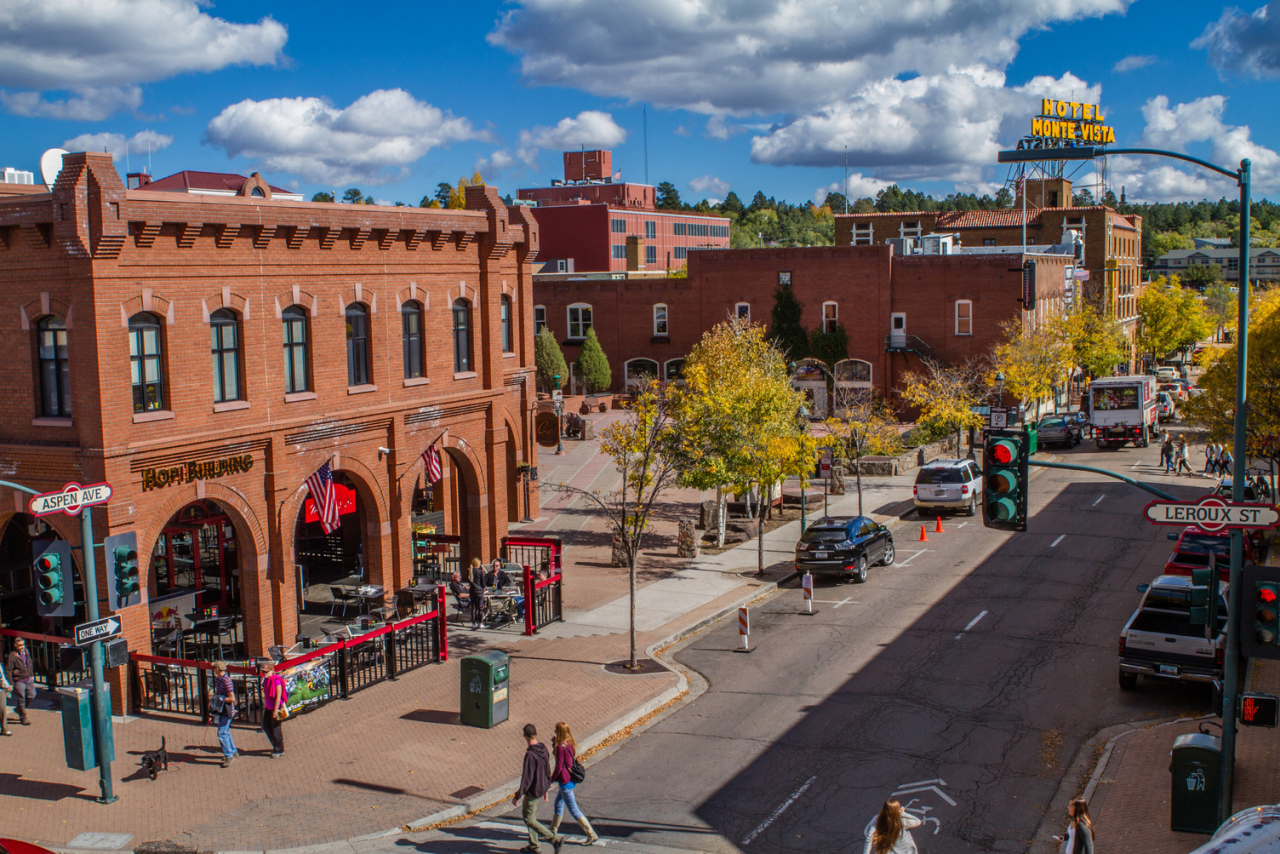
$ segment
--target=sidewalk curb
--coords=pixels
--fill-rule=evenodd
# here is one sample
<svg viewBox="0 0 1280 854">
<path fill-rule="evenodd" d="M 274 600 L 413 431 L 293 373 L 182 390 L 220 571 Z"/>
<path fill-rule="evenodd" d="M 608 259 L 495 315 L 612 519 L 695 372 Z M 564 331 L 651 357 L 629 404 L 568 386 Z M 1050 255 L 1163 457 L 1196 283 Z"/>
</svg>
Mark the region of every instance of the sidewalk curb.
<svg viewBox="0 0 1280 854">
<path fill-rule="evenodd" d="M 1116 745 L 1123 738 L 1143 731 L 1155 729 L 1174 724 L 1217 720 L 1217 715 L 1209 714 L 1200 716 L 1163 718 L 1152 721 L 1135 721 L 1106 727 L 1082 744 L 1064 775 L 1057 791 L 1050 801 L 1044 815 L 1028 845 L 1027 854 L 1049 854 L 1061 850 L 1061 845 L 1051 838 L 1065 826 L 1067 805 L 1078 793 L 1089 802 L 1106 772 Z M 1085 782 L 1085 775 L 1091 762 L 1095 766 Z"/>
</svg>

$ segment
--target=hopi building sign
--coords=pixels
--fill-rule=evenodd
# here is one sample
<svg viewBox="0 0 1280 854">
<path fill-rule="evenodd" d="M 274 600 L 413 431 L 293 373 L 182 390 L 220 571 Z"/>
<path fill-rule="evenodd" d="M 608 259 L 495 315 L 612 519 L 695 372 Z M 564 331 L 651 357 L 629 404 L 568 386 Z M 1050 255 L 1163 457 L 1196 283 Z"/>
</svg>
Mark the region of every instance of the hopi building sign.
<svg viewBox="0 0 1280 854">
<path fill-rule="evenodd" d="M 219 478 L 224 476 L 248 471 L 253 467 L 254 461 L 251 454 L 231 457 L 201 462 L 191 461 L 175 466 L 163 468 L 148 468 L 141 471 L 143 491 L 158 489 L 177 484 L 190 483 L 195 481 Z"/>
</svg>

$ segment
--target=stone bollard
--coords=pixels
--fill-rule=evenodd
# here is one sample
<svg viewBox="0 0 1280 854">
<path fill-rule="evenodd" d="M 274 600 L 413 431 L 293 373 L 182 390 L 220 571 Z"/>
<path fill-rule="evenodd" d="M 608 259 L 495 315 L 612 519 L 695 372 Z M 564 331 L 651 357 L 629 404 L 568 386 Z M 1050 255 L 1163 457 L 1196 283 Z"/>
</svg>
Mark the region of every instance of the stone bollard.
<svg viewBox="0 0 1280 854">
<path fill-rule="evenodd" d="M 702 501 L 700 507 L 700 515 L 698 526 L 707 531 L 718 531 L 719 525 L 719 504 L 715 499 Z"/>
<path fill-rule="evenodd" d="M 845 470 L 843 465 L 833 465 L 831 469 L 829 495 L 842 495 L 846 494 L 845 479 Z"/>
<path fill-rule="evenodd" d="M 694 520 L 688 519 L 678 521 L 677 553 L 679 557 L 688 558 L 698 557 L 699 547 L 694 526 Z"/>
<path fill-rule="evenodd" d="M 621 537 L 614 535 L 612 539 L 611 558 L 611 565 L 614 567 L 628 567 L 629 565 Z"/>
<path fill-rule="evenodd" d="M 596 436 L 596 432 L 592 421 L 584 418 L 581 439 L 584 440 L 594 440 Z"/>
</svg>

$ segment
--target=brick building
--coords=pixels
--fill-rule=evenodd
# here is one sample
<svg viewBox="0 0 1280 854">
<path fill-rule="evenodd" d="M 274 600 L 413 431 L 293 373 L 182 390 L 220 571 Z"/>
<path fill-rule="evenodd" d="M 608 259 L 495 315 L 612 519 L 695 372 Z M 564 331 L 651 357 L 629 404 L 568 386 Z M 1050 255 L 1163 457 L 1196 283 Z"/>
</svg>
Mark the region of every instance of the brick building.
<svg viewBox="0 0 1280 854">
<path fill-rule="evenodd" d="M 0 342 L 12 361 L 4 376 L 0 437 L 5 478 L 45 492 L 70 483 L 110 482 L 114 497 L 94 514 L 98 542 L 108 534 L 136 531 L 145 603 L 121 611 L 131 650 L 150 652 L 152 613 L 160 603 L 214 605 L 242 616 L 248 655 L 294 641 L 306 586 L 356 572 L 394 592 L 412 577 L 411 523 L 428 514 L 461 540 L 462 556 L 494 557 L 509 522 L 523 516 L 516 466 L 537 461 L 530 425 L 533 403 L 531 265 L 539 236 L 528 210 L 504 206 L 492 188 L 469 187 L 466 210 L 386 208 L 274 200 L 262 181 L 245 181 L 237 197 L 126 189 L 107 154 L 69 154 L 50 193 L 0 198 L 0 283 L 9 296 L 0 325 Z M 79 544 L 79 521 L 59 514 L 37 520 L 25 513 L 25 496 L 5 489 L 0 501 L 0 619 L 6 627 L 66 635 L 73 618 L 37 621 L 30 572 L 32 538 L 61 537 Z M 330 536 L 320 528 L 303 482 L 328 460 L 340 493 L 341 527 Z M 442 450 L 444 478 L 432 488 L 424 483 L 422 453 L 434 443 Z M 98 590 L 105 591 L 106 561 L 98 557 Z M 126 690 L 115 672 L 115 697 Z"/>
<path fill-rule="evenodd" d="M 887 396 L 898 392 L 901 372 L 918 367 L 921 355 L 958 363 L 986 355 L 1001 338 L 1000 323 L 1024 315 L 1040 322 L 1062 310 L 1070 257 L 1038 247 L 1035 253 L 977 249 L 960 254 L 899 255 L 895 245 L 701 251 L 691 254 L 687 278 L 647 279 L 537 279 L 534 286 L 535 316 L 542 317 L 561 342 L 568 361 L 576 360 L 587 326 L 593 327 L 610 361 L 615 391 L 643 375 L 677 379 L 685 357 L 706 331 L 732 314 L 769 325 L 776 287 L 788 280 L 802 306 L 802 323 L 810 330 L 838 320 L 849 335 L 849 357 L 862 363 L 855 372 L 861 382 Z M 1023 261 L 1036 260 L 1037 302 L 1033 313 L 1021 309 Z"/>
<path fill-rule="evenodd" d="M 542 236 L 538 258 L 541 273 L 649 271 L 681 269 L 691 249 L 729 247 L 730 220 L 718 217 L 657 209 L 655 186 L 615 182 L 609 150 L 580 152 L 564 152 L 564 181 L 554 181 L 551 187 L 518 189 L 517 199 L 536 205 L 535 212 Z"/>
</svg>

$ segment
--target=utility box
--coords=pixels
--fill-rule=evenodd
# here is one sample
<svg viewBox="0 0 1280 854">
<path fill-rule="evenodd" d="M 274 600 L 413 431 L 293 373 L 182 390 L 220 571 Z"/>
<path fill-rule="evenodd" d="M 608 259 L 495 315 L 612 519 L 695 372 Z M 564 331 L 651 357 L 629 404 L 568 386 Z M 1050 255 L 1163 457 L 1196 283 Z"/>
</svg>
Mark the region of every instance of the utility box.
<svg viewBox="0 0 1280 854">
<path fill-rule="evenodd" d="M 61 707 L 66 763 L 71 769 L 83 771 L 90 770 L 98 767 L 93 720 L 92 689 L 82 683 L 81 685 L 57 688 Z M 108 760 L 114 760 L 114 753 L 111 722 L 109 718 L 104 733 Z M 110 685 L 104 685 L 108 708 L 110 708 Z"/>
<path fill-rule="evenodd" d="M 490 728 L 507 720 L 509 716 L 509 656 L 496 650 L 483 653 L 464 657 L 461 662 L 461 692 L 460 719 L 463 724 L 483 728 Z"/>
<path fill-rule="evenodd" d="M 1170 769 L 1172 777 L 1171 802 L 1171 830 L 1178 831 L 1212 834 L 1220 824 L 1218 819 L 1219 799 L 1219 771 L 1221 755 L 1221 739 L 1204 733 L 1192 733 L 1177 737 L 1172 748 Z"/>
</svg>

